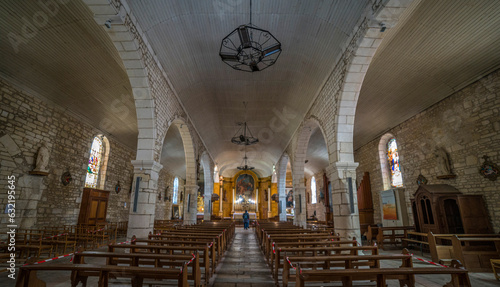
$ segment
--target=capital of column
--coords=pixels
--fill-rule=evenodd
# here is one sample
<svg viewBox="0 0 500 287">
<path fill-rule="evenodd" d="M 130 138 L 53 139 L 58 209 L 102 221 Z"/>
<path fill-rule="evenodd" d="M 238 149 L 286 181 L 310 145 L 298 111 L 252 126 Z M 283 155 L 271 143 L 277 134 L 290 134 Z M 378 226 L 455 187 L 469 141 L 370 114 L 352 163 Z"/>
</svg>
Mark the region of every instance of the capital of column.
<svg viewBox="0 0 500 287">
<path fill-rule="evenodd" d="M 327 173 L 331 179 L 339 178 L 340 179 L 353 176 L 353 172 L 355 174 L 356 170 L 359 165 L 359 163 L 355 162 L 335 162 L 331 164 L 326 168 Z"/>
<path fill-rule="evenodd" d="M 164 166 L 159 163 L 153 160 L 132 160 L 131 163 L 133 164 L 134 168 L 134 173 L 139 173 L 137 174 L 144 173 L 148 174 L 146 173 L 154 172 L 159 173 L 163 167 Z"/>
<path fill-rule="evenodd" d="M 197 185 L 184 185 L 185 192 L 186 191 L 197 192 L 199 188 L 199 186 Z"/>
</svg>

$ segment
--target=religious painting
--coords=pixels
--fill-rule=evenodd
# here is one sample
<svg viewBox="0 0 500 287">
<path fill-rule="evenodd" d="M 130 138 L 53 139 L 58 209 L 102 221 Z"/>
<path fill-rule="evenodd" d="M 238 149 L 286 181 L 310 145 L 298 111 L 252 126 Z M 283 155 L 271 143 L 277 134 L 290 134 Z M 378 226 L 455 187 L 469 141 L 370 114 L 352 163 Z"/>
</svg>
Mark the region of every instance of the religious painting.
<svg viewBox="0 0 500 287">
<path fill-rule="evenodd" d="M 179 206 L 175 205 L 173 206 L 172 207 L 172 219 L 179 219 Z"/>
<path fill-rule="evenodd" d="M 396 202 L 394 192 L 393 190 L 385 190 L 387 191 L 383 191 L 381 196 L 382 198 L 383 218 L 383 219 L 388 220 L 397 220 L 398 218 L 397 213 Z"/>
<path fill-rule="evenodd" d="M 236 198 L 239 199 L 241 198 L 244 201 L 248 201 L 248 200 L 253 198 L 254 194 L 254 189 L 255 185 L 254 180 L 252 176 L 248 174 L 242 174 L 238 176 L 236 183 Z"/>
<path fill-rule="evenodd" d="M 287 195 L 286 203 L 286 207 L 289 208 L 293 208 L 294 206 L 293 194 L 293 190 L 290 190 Z"/>
</svg>

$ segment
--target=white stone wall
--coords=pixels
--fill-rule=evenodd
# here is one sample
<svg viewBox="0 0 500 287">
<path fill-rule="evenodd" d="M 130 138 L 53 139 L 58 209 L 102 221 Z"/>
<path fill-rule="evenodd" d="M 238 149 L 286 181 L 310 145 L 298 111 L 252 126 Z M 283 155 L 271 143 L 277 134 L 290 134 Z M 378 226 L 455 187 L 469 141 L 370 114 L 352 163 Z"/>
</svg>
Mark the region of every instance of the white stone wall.
<svg viewBox="0 0 500 287">
<path fill-rule="evenodd" d="M 7 186 L 7 176 L 16 175 L 16 215 L 23 228 L 70 224 L 76 224 L 80 208 L 80 202 L 83 189 L 91 144 L 94 137 L 103 132 L 68 114 L 61 108 L 20 91 L 1 79 L 0 82 L 0 185 Z M 133 172 L 131 160 L 135 158 L 135 151 L 119 143 L 112 138 L 109 138 L 110 150 L 104 189 L 110 190 L 107 219 L 114 221 L 128 220 L 129 194 Z M 28 174 L 34 169 L 37 152 L 43 140 L 46 142 L 50 153 L 49 175 L 44 178 Z M 6 227 L 7 215 L 3 213 L 6 204 L 7 192 L 0 193 L 1 223 L 0 229 Z M 73 180 L 68 186 L 62 186 L 61 175 L 67 171 L 71 173 Z M 119 194 L 114 193 L 114 188 L 119 181 L 122 188 Z M 128 208 L 123 208 L 126 201 Z"/>
<path fill-rule="evenodd" d="M 426 177 L 429 184 L 449 184 L 465 194 L 479 194 L 483 195 L 495 232 L 500 232 L 500 179 L 491 181 L 481 176 L 478 171 L 483 161 L 482 156 L 487 155 L 494 164 L 500 165 L 500 71 L 496 71 L 463 89 L 401 124 L 388 131 L 394 135 L 397 140 L 403 174 L 403 181 L 407 199 L 407 205 L 412 223 L 410 200 L 417 188 L 416 179 L 420 173 Z M 381 222 L 379 199 L 379 192 L 384 189 L 378 153 L 379 137 L 355 151 L 355 160 L 360 163 L 356 173 L 360 179 L 365 171 L 369 171 L 375 212 L 375 222 Z M 439 174 L 434 153 L 435 148 L 444 148 L 449 156 L 452 172 L 458 177 L 446 180 L 436 178 Z"/>
</svg>

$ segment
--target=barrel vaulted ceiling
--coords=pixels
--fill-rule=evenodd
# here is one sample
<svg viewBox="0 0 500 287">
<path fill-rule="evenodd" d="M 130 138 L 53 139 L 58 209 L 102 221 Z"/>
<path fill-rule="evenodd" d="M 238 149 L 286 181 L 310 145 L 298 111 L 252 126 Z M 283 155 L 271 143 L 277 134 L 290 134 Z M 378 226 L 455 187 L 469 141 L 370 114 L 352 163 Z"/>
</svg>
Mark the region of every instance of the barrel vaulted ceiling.
<svg viewBox="0 0 500 287">
<path fill-rule="evenodd" d="M 341 54 L 342 48 L 369 4 L 369 0 L 252 0 L 252 24 L 271 32 L 281 42 L 283 51 L 275 65 L 261 72 L 251 73 L 235 71 L 222 62 L 218 54 L 222 39 L 238 26 L 249 22 L 249 0 L 127 0 L 128 4 L 183 105 L 211 155 L 225 176 L 234 174 L 244 155 L 242 147 L 230 143 L 230 139 L 237 131 L 237 122 L 247 121 L 252 132 L 262 142 L 249 148 L 249 164 L 255 166 L 259 175 L 268 176 L 287 145 Z M 368 71 L 363 84 L 356 113 L 354 145 L 359 147 L 396 125 L 499 67 L 500 59 L 500 6 L 496 0 L 459 1 L 453 0 L 414 0 L 394 29 L 389 29 Z M 1 54 L 0 75 L 26 90 L 30 90 L 103 130 L 123 143 L 134 148 L 137 142 L 137 122 L 128 80 L 119 56 L 103 27 L 97 25 L 90 10 L 80 1 L 70 1 L 49 17 L 47 23 L 16 50 L 8 38 L 9 33 L 21 33 L 26 20 L 42 9 L 38 1 L 5 0 L 0 3 Z M 325 140 L 319 129 L 312 134 L 308 149 L 306 171 L 309 175 L 319 172 L 328 164 Z M 181 175 L 185 169 L 180 154 L 164 155 L 161 160 L 173 174 Z M 289 116 L 282 130 L 268 131 L 271 120 L 280 118 L 285 110 Z M 180 144 L 178 134 L 172 131 L 166 144 L 165 153 Z M 242 102 L 248 102 L 246 111 Z"/>
</svg>

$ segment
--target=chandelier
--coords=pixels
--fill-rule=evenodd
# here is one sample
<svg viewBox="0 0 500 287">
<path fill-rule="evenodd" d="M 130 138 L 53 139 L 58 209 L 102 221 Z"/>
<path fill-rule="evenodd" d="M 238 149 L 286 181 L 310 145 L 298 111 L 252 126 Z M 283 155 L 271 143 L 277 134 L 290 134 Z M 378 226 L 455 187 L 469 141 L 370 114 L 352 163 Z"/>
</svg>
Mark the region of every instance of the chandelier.
<svg viewBox="0 0 500 287">
<path fill-rule="evenodd" d="M 245 155 L 243 159 L 242 165 L 237 167 L 238 170 L 244 170 L 242 171 L 252 170 L 255 168 L 251 166 L 248 166 L 247 161 L 248 159 L 246 153 L 246 145 L 245 147 Z M 243 164 L 244 161 L 244 166 Z"/>
<path fill-rule="evenodd" d="M 259 28 L 252 24 L 252 1 L 250 0 L 250 20 L 249 24 L 239 26 L 223 39 L 221 45 L 219 54 L 223 62 L 232 67 L 233 69 L 250 72 L 254 72 L 263 70 L 275 63 L 281 52 L 281 43 L 268 31 Z"/>
<path fill-rule="evenodd" d="M 250 145 L 255 144 L 259 142 L 258 138 L 255 138 L 252 134 L 250 130 L 247 125 L 247 121 L 243 122 L 238 122 L 237 125 L 241 127 L 236 131 L 235 135 L 231 138 L 231 142 L 238 145 Z M 243 104 L 245 108 L 245 118 L 246 120 L 247 109 L 247 102 L 243 102 Z"/>
</svg>

